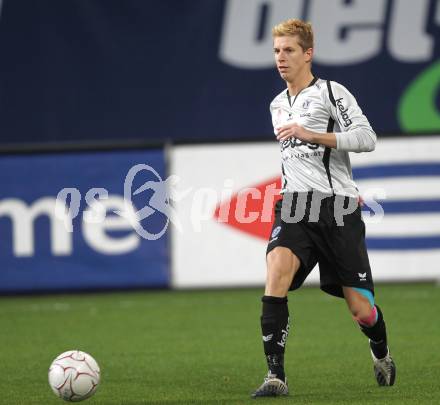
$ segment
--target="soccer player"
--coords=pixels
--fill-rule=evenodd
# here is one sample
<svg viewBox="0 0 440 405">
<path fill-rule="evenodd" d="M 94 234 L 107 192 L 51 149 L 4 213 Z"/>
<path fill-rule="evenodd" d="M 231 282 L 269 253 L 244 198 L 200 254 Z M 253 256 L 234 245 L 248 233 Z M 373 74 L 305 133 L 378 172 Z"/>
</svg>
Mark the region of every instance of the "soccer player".
<svg viewBox="0 0 440 405">
<path fill-rule="evenodd" d="M 251 396 L 256 397 L 288 395 L 288 387 L 284 367 L 284 353 L 289 330 L 288 291 L 299 288 L 315 265 L 319 262 L 321 290 L 344 299 L 353 317 L 369 340 L 376 380 L 381 387 L 394 385 L 396 369 L 388 348 L 384 317 L 374 298 L 374 287 L 365 242 L 365 226 L 361 216 L 359 192 L 352 178 L 349 152 L 369 152 L 375 149 L 376 135 L 352 94 L 341 84 L 315 77 L 311 70 L 313 55 L 313 32 L 310 24 L 296 19 L 290 19 L 274 27 L 272 32 L 276 65 L 282 79 L 286 82 L 287 88 L 274 98 L 270 107 L 276 137 L 280 144 L 282 165 L 282 199 L 275 206 L 275 218 L 267 249 L 267 275 L 265 291 L 262 301 L 261 325 L 264 350 L 269 371 L 262 384 Z"/>
</svg>

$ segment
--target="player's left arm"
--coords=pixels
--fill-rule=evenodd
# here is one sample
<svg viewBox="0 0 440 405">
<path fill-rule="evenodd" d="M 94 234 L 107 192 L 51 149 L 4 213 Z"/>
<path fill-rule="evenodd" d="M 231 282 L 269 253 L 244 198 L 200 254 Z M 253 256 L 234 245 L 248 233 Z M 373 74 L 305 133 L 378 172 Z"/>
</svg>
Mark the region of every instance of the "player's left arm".
<svg viewBox="0 0 440 405">
<path fill-rule="evenodd" d="M 329 92 L 325 92 L 329 99 L 325 98 L 329 111 L 334 120 L 339 124 L 340 131 L 334 133 L 336 142 L 336 149 L 351 152 L 366 152 L 373 151 L 375 148 L 377 137 L 367 118 L 363 113 L 354 96 L 342 85 L 336 82 L 330 82 L 333 95 L 333 99 L 331 99 Z"/>
<path fill-rule="evenodd" d="M 338 83 L 333 82 L 331 85 L 334 101 L 326 89 L 323 95 L 323 101 L 332 118 L 339 124 L 340 132 L 322 133 L 311 131 L 295 123 L 283 127 L 278 130 L 277 140 L 284 140 L 293 137 L 309 143 L 315 143 L 340 150 L 355 152 L 365 152 L 374 150 L 377 137 L 366 117 L 363 113 L 353 95 L 343 86 Z"/>
</svg>

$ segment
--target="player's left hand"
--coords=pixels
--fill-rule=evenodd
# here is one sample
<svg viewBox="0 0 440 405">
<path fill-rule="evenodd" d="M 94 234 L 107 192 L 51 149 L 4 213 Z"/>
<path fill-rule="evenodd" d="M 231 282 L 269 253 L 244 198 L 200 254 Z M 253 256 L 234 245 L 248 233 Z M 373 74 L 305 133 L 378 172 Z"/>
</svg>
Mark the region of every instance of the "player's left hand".
<svg viewBox="0 0 440 405">
<path fill-rule="evenodd" d="M 277 135 L 276 137 L 278 141 L 283 141 L 291 138 L 295 138 L 308 143 L 313 143 L 316 134 L 312 131 L 306 129 L 297 123 L 293 123 L 277 128 Z"/>
</svg>

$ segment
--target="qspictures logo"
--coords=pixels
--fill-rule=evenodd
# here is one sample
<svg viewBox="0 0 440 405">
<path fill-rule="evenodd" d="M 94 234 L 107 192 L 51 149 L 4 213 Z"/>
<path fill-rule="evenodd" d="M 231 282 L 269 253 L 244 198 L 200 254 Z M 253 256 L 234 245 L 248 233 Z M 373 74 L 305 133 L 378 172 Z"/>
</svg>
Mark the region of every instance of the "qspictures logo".
<svg viewBox="0 0 440 405">
<path fill-rule="evenodd" d="M 179 188 L 180 178 L 174 174 L 165 179 L 152 167 L 146 164 L 137 164 L 130 168 L 125 178 L 123 205 L 120 209 L 111 212 L 127 222 L 140 238 L 151 241 L 162 238 L 171 222 L 177 232 L 185 232 L 182 226 L 182 222 L 172 205 L 184 199 L 190 200 L 191 210 L 190 214 L 193 231 L 202 232 L 201 222 L 211 220 L 212 214 L 206 215 L 203 209 L 206 205 L 207 193 L 217 200 L 218 196 L 215 188 L 189 188 L 183 190 Z M 280 195 L 279 180 L 260 189 L 256 187 L 251 187 L 244 189 L 232 200 L 226 200 L 215 214 L 219 222 L 229 222 L 233 218 L 237 223 L 260 227 L 263 221 L 269 227 L 273 220 L 273 208 Z M 74 232 L 73 219 L 79 215 L 80 204 L 83 199 L 79 190 L 75 188 L 64 188 L 57 194 L 55 209 L 55 214 L 59 223 L 64 224 L 65 232 Z M 84 227 L 102 226 L 107 220 L 107 210 L 105 203 L 109 198 L 109 192 L 102 188 L 91 188 L 86 194 L 84 199 L 88 207 L 83 213 L 81 219 Z M 286 222 L 291 223 L 301 222 L 306 215 L 304 209 L 309 193 L 299 193 L 298 198 L 293 199 L 293 195 L 284 195 L 281 218 Z M 334 197 L 334 205 L 333 212 L 335 223 L 339 226 L 343 226 L 346 215 L 352 214 L 358 207 L 358 199 L 354 197 L 338 196 Z M 321 202 L 330 196 L 314 190 L 310 210 L 307 215 L 310 222 L 318 221 Z M 164 219 L 161 226 L 153 231 L 149 228 L 148 218 L 160 212 Z M 148 191 L 148 195 L 143 201 L 144 206 L 140 208 L 133 202 L 133 198 Z M 142 173 L 146 172 L 151 179 L 133 187 L 136 177 Z M 261 205 L 256 212 L 250 212 L 249 195 Z M 376 219 L 384 214 L 378 205 Z M 225 190 L 221 190 L 220 195 L 225 194 Z"/>
</svg>

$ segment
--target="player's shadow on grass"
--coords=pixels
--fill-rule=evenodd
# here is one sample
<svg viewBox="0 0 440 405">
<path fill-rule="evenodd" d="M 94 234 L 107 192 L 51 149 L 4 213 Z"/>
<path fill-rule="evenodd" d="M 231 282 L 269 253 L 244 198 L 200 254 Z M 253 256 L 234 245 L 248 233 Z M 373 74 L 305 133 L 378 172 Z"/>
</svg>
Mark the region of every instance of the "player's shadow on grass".
<svg viewBox="0 0 440 405">
<path fill-rule="evenodd" d="M 212 400 L 208 400 L 168 400 L 146 401 L 142 401 L 140 402 L 136 401 L 122 402 L 121 405 L 184 405 L 189 404 L 187 405 L 195 404 L 193 405 L 202 404 L 212 404 L 221 405 L 226 404 L 231 405 L 244 403 L 239 401 L 235 402 L 233 401 Z"/>
<path fill-rule="evenodd" d="M 168 400 L 146 401 L 140 401 L 142 402 L 134 401 L 125 401 L 120 404 L 123 405 L 192 405 L 205 404 L 228 405 L 235 405 L 254 404 L 255 400 L 249 397 L 249 399 L 237 400 L 232 399 L 230 400 L 222 399 L 224 400 L 208 400 L 204 399 L 196 400 Z M 281 397 L 276 399 L 277 402 L 291 401 L 293 397 Z M 273 398 L 268 398 L 265 400 L 273 400 Z"/>
</svg>

